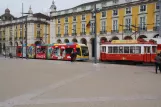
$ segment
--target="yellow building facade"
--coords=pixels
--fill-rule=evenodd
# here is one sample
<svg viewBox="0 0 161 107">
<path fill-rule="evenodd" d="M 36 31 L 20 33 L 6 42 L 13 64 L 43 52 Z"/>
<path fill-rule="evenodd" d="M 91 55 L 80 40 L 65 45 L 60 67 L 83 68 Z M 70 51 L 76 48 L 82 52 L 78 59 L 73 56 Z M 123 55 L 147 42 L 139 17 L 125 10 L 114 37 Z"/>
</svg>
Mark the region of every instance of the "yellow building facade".
<svg viewBox="0 0 161 107">
<path fill-rule="evenodd" d="M 91 52 L 91 56 L 94 56 L 94 49 L 93 45 L 94 35 L 94 28 L 95 26 L 94 19 L 92 11 L 94 7 L 95 3 L 96 5 L 97 10 L 96 17 L 96 31 L 98 38 L 98 48 L 101 41 L 123 40 L 135 40 L 141 38 L 156 38 L 159 36 L 158 32 L 160 23 L 159 8 L 159 4 L 158 6 L 157 0 L 145 0 L 147 1 L 141 0 L 99 0 L 101 1 L 97 1 L 83 4 L 73 8 L 60 11 L 55 11 L 51 12 L 51 16 L 55 19 L 55 26 L 56 27 L 52 28 L 55 32 L 55 42 L 59 43 L 61 42 L 63 43 L 74 42 L 87 44 Z M 99 53 L 99 48 L 98 50 L 98 55 Z"/>
<path fill-rule="evenodd" d="M 4 14 L 0 16 L 0 53 L 2 53 L 5 49 L 6 46 L 21 46 L 23 42 L 25 45 L 26 41 L 26 34 L 27 36 L 27 44 L 43 43 L 46 44 L 50 43 L 50 17 L 41 13 L 37 13 L 33 14 L 33 13 L 30 6 L 29 12 L 28 10 L 29 15 L 17 18 L 16 18 L 10 14 L 10 10 L 8 9 L 6 9 Z M 27 33 L 26 31 L 27 29 Z"/>
</svg>

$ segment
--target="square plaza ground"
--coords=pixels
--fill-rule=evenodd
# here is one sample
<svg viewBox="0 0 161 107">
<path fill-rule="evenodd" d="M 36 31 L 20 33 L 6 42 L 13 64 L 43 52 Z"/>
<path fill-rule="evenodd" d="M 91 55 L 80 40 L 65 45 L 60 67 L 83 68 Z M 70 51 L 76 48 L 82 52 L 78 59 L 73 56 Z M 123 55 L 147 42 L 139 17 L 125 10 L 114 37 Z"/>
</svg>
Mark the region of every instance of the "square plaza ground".
<svg viewBox="0 0 161 107">
<path fill-rule="evenodd" d="M 101 64 L 95 65 L 91 63 L 87 62 L 77 62 L 73 63 L 69 62 L 61 61 L 35 60 L 9 59 L 0 58 L 0 107 L 161 107 L 161 74 L 155 74 L 154 67 L 148 66 L 138 66 L 107 64 Z"/>
</svg>

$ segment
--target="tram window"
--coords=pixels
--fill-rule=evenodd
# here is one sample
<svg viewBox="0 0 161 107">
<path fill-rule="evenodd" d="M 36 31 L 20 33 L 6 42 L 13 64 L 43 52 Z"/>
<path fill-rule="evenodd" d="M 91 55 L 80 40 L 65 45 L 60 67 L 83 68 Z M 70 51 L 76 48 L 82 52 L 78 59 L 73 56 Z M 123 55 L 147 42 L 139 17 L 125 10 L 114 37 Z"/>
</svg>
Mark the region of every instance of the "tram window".
<svg viewBox="0 0 161 107">
<path fill-rule="evenodd" d="M 73 48 L 66 48 L 66 54 L 71 54 L 73 50 Z"/>
<path fill-rule="evenodd" d="M 152 53 L 157 53 L 157 47 L 156 46 L 152 46 Z"/>
<path fill-rule="evenodd" d="M 129 47 L 124 47 L 124 53 L 129 53 Z"/>
<path fill-rule="evenodd" d="M 106 46 L 102 46 L 102 52 L 106 52 Z"/>
<path fill-rule="evenodd" d="M 113 47 L 113 53 L 118 53 L 118 47 Z"/>
<path fill-rule="evenodd" d="M 123 53 L 123 46 L 120 46 L 119 49 L 119 53 Z"/>
<path fill-rule="evenodd" d="M 77 54 L 77 55 L 81 56 L 80 48 L 76 48 Z"/>
<path fill-rule="evenodd" d="M 147 49 L 147 53 L 152 53 L 150 51 L 150 47 L 147 47 L 148 51 Z"/>
<path fill-rule="evenodd" d="M 135 51 L 136 54 L 140 54 L 141 52 L 141 47 L 140 46 L 136 46 Z"/>
<path fill-rule="evenodd" d="M 83 47 L 81 47 L 82 51 L 82 55 L 85 56 L 89 56 L 89 54 L 88 47 L 81 46 Z"/>
<path fill-rule="evenodd" d="M 108 53 L 112 53 L 112 47 L 108 47 Z"/>
<path fill-rule="evenodd" d="M 134 54 L 135 52 L 135 48 L 136 47 L 132 46 L 130 48 L 130 53 Z"/>
</svg>

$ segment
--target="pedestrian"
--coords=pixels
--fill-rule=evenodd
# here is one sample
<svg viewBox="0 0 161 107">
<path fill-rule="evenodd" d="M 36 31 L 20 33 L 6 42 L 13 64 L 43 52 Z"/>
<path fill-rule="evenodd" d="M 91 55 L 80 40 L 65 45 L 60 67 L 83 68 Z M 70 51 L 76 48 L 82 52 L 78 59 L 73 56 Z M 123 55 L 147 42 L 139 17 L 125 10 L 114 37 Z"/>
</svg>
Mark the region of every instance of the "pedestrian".
<svg viewBox="0 0 161 107">
<path fill-rule="evenodd" d="M 157 73 L 158 67 L 159 69 L 161 74 L 161 55 L 160 54 L 156 54 L 158 55 L 155 57 L 155 63 L 156 75 Z"/>
<path fill-rule="evenodd" d="M 74 55 L 73 50 L 70 55 L 71 59 L 71 62 L 73 62 Z"/>
</svg>

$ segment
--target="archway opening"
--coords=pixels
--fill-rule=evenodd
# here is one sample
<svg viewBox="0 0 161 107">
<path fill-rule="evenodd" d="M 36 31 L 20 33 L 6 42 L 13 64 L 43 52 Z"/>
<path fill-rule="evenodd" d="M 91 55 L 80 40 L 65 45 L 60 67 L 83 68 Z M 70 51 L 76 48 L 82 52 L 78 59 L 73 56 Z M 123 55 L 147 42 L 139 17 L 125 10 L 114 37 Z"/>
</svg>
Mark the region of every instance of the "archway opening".
<svg viewBox="0 0 161 107">
<path fill-rule="evenodd" d="M 159 38 L 159 34 L 158 34 L 153 37 L 154 38 Z"/>
<path fill-rule="evenodd" d="M 100 40 L 100 44 L 101 43 L 107 42 L 107 38 L 106 37 L 102 37 Z"/>
<path fill-rule="evenodd" d="M 123 39 L 126 40 L 132 40 L 132 37 L 131 36 L 127 36 Z"/>
<path fill-rule="evenodd" d="M 66 39 L 65 38 L 64 43 L 69 43 L 69 41 L 70 40 Z"/>
<path fill-rule="evenodd" d="M 72 42 L 74 43 L 78 43 L 77 39 L 73 39 Z"/>
<path fill-rule="evenodd" d="M 92 54 L 91 53 L 92 57 L 95 57 L 95 39 L 93 38 L 90 39 L 91 47 L 91 52 Z"/>
<path fill-rule="evenodd" d="M 41 45 L 41 41 L 36 41 L 35 44 L 36 46 Z"/>
<path fill-rule="evenodd" d="M 61 43 L 63 42 L 59 39 L 58 38 L 57 43 L 61 44 L 59 43 Z"/>
<path fill-rule="evenodd" d="M 15 42 L 15 46 L 18 46 L 18 42 Z"/>
<path fill-rule="evenodd" d="M 137 38 L 140 39 L 148 38 L 144 35 L 141 35 Z"/>
<path fill-rule="evenodd" d="M 112 37 L 110 40 L 111 43 L 113 40 L 119 40 L 119 38 L 115 36 L 116 37 Z"/>
<path fill-rule="evenodd" d="M 87 40 L 84 38 L 82 38 L 81 41 L 81 43 L 87 45 Z"/>
</svg>

